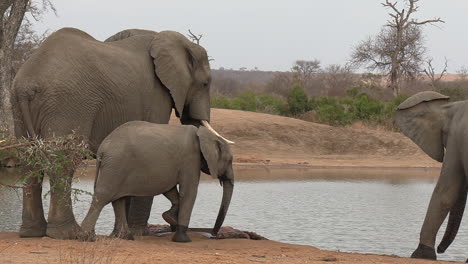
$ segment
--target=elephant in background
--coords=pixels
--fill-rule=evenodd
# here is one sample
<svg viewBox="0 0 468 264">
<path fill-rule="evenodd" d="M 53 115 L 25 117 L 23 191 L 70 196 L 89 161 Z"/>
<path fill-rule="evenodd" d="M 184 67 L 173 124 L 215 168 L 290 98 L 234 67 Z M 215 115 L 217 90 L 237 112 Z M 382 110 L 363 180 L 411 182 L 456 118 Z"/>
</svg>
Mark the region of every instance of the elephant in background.
<svg viewBox="0 0 468 264">
<path fill-rule="evenodd" d="M 89 142 L 92 151 L 96 151 L 104 138 L 118 126 L 129 121 L 140 120 L 156 123 L 168 123 L 173 107 L 182 124 L 203 125 L 210 128 L 210 90 L 211 74 L 207 53 L 204 48 L 190 41 L 180 33 L 170 31 L 156 32 L 140 30 L 129 30 L 118 33 L 112 38 L 112 42 L 99 42 L 86 33 L 75 28 L 64 28 L 50 35 L 17 73 L 12 88 L 12 100 L 15 123 L 15 133 L 17 137 L 38 137 L 45 138 L 64 135 L 74 132 L 85 137 Z M 48 218 L 46 223 L 42 205 L 42 179 L 31 179 L 28 183 L 31 188 L 23 193 L 23 210 L 20 237 L 48 236 L 61 239 L 75 239 L 81 232 L 73 214 L 70 193 L 52 190 Z M 57 181 L 56 175 L 49 175 L 52 184 Z M 67 185 L 71 186 L 72 175 L 67 175 Z"/>
<path fill-rule="evenodd" d="M 437 249 L 437 253 L 443 253 L 455 238 L 464 212 L 467 197 L 468 169 L 468 142 L 467 138 L 468 124 L 468 101 L 448 103 L 449 97 L 435 92 L 428 91 L 413 95 L 399 105 L 395 117 L 395 122 L 402 132 L 411 139 L 427 154 L 432 158 L 443 163 L 441 173 L 432 195 L 425 219 L 421 229 L 419 246 L 411 256 L 415 258 L 436 259 L 435 246 L 435 241 L 438 230 L 449 213 L 449 219 L 445 234 Z"/>
<path fill-rule="evenodd" d="M 154 196 L 168 191 L 179 185 L 180 194 L 178 214 L 173 216 L 177 226 L 173 241 L 178 242 L 190 242 L 187 232 L 192 211 L 197 194 L 201 170 L 220 180 L 223 186 L 223 197 L 219 213 L 212 234 L 216 235 L 224 220 L 232 197 L 234 182 L 234 175 L 232 167 L 232 154 L 227 142 L 212 133 L 206 127 L 164 125 L 150 123 L 142 121 L 133 121 L 120 126 L 104 139 L 97 153 L 97 172 L 95 180 L 93 199 L 89 211 L 82 224 L 82 229 L 87 235 L 87 239 L 93 239 L 95 235 L 94 228 L 102 208 L 112 201 L 115 215 L 115 227 L 111 235 L 128 239 L 134 239 L 127 225 L 124 198 L 128 196 Z"/>
</svg>

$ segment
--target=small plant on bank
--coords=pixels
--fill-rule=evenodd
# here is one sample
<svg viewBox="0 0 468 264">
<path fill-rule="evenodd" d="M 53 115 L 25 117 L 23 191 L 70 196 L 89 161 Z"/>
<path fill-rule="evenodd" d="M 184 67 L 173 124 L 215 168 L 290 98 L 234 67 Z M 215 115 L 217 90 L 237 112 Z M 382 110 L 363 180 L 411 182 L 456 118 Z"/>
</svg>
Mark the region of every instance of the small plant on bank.
<svg viewBox="0 0 468 264">
<path fill-rule="evenodd" d="M 43 139 L 39 138 L 33 139 L 16 139 L 4 131 L 0 131 L 0 163 L 4 163 L 8 160 L 13 160 L 20 170 L 21 176 L 18 182 L 14 185 L 0 184 L 8 187 L 21 188 L 28 190 L 32 182 L 36 182 L 46 175 L 50 177 L 50 190 L 65 193 L 71 192 L 76 200 L 78 195 L 84 193 L 89 194 L 88 192 L 71 187 L 71 179 L 68 177 L 83 163 L 83 159 L 93 157 L 88 145 L 82 137 L 75 134 L 65 136 Z"/>
</svg>

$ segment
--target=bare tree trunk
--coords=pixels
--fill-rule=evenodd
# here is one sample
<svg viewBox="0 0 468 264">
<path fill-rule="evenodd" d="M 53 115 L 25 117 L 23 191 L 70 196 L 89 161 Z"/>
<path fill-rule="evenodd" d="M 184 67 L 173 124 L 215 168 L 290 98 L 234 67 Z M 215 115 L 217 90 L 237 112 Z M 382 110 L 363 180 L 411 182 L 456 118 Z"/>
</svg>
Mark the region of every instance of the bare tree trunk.
<svg viewBox="0 0 468 264">
<path fill-rule="evenodd" d="M 11 50 L 2 48 L 0 51 L 0 61 L 2 62 L 0 65 L 0 96 L 1 100 L 0 119 L 0 127 L 2 130 L 5 129 L 11 134 L 13 134 L 14 130 L 13 114 L 12 109 L 11 100 L 10 102 L 11 94 L 11 86 L 13 78 L 12 74 L 11 63 Z"/>
<path fill-rule="evenodd" d="M 393 61 L 392 63 L 392 67 L 390 75 L 390 86 L 393 92 L 394 97 L 397 97 L 400 93 L 399 78 L 400 80 L 399 71 L 399 67 L 398 62 L 394 63 Z"/>
<path fill-rule="evenodd" d="M 10 99 L 11 95 L 11 87 L 13 80 L 12 57 L 15 40 L 22 22 L 30 0 L 7 0 L 0 5 L 0 65 L 0 99 L 1 104 L 0 111 L 0 127 L 8 129 L 9 133 L 14 134 L 14 128 L 12 106 Z"/>
</svg>

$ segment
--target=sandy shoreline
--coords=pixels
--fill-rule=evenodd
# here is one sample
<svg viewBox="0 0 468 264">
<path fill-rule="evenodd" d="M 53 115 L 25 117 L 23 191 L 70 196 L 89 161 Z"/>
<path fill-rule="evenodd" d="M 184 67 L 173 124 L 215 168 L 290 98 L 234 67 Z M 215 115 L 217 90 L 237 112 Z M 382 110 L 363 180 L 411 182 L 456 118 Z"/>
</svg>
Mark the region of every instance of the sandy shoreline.
<svg viewBox="0 0 468 264">
<path fill-rule="evenodd" d="M 29 238 L 23 239 L 19 238 L 17 233 L 3 232 L 0 236 L 0 263 L 140 263 L 245 263 L 356 263 L 435 263 L 431 261 L 418 260 L 394 256 L 337 252 L 317 249 L 311 246 L 296 245 L 272 241 L 258 241 L 242 239 L 229 239 L 217 240 L 209 239 L 197 233 L 190 233 L 193 243 L 175 243 L 170 241 L 171 234 L 167 234 L 160 237 L 153 236 L 147 237 L 137 237 L 135 241 L 128 241 L 101 237 L 100 241 L 94 242 L 65 241 L 46 238 Z"/>
</svg>

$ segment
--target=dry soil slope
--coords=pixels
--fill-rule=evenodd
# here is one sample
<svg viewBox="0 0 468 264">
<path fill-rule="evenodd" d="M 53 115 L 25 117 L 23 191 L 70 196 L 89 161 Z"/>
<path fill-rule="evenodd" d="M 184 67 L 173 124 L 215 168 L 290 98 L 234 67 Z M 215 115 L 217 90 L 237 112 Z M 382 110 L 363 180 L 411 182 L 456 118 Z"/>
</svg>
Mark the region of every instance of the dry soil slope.
<svg viewBox="0 0 468 264">
<path fill-rule="evenodd" d="M 211 123 L 215 129 L 227 138 L 236 142 L 233 148 L 237 162 L 267 162 L 277 164 L 290 164 L 307 163 L 311 165 L 356 165 L 361 166 L 369 162 L 377 166 L 438 166 L 438 163 L 429 158 L 410 140 L 400 133 L 367 129 L 356 129 L 340 127 L 334 127 L 280 116 L 236 110 L 212 109 Z"/>
</svg>

